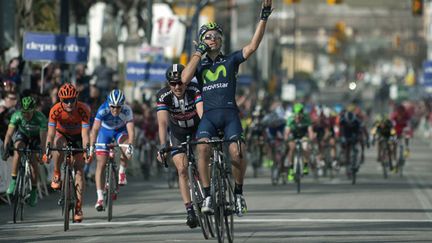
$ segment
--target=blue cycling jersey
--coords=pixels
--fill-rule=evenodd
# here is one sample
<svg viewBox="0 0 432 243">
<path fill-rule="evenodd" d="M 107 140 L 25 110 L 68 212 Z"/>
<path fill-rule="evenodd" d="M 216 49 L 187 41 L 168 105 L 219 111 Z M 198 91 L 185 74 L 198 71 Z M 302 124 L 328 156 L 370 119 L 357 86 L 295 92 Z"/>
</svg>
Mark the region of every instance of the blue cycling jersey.
<svg viewBox="0 0 432 243">
<path fill-rule="evenodd" d="M 198 83 L 202 92 L 202 96 L 204 104 L 204 111 L 208 111 L 214 109 L 228 108 L 233 109 L 238 109 L 235 98 L 237 76 L 239 65 L 246 60 L 243 56 L 242 49 L 227 56 L 220 54 L 213 60 L 207 56 L 201 60 L 197 68 L 195 75 L 198 81 Z"/>
<path fill-rule="evenodd" d="M 127 123 L 133 120 L 133 113 L 131 108 L 127 105 L 123 105 L 121 109 L 120 114 L 117 116 L 113 116 L 111 113 L 108 102 L 105 101 L 99 108 L 95 118 L 95 120 L 101 121 L 101 126 L 109 130 L 113 130 L 118 129 L 125 127 Z"/>
</svg>

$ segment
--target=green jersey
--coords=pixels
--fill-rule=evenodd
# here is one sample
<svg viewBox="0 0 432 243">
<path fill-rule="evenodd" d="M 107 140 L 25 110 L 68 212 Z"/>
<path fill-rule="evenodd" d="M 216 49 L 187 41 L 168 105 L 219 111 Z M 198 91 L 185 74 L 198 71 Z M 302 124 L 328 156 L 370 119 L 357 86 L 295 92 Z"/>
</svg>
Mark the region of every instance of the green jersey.
<svg viewBox="0 0 432 243">
<path fill-rule="evenodd" d="M 14 112 L 9 123 L 10 128 L 11 127 L 15 127 L 21 132 L 26 135 L 26 136 L 31 137 L 39 136 L 41 130 L 42 131 L 47 131 L 47 126 L 48 122 L 47 119 L 44 114 L 38 111 L 34 111 L 34 115 L 30 121 L 25 120 L 23 116 L 21 110 Z"/>
<path fill-rule="evenodd" d="M 299 139 L 307 135 L 308 131 L 308 127 L 312 125 L 311 119 L 310 118 L 308 114 L 304 114 L 300 121 L 298 122 L 296 122 L 295 117 L 295 115 L 290 116 L 287 121 L 287 125 L 290 129 L 290 131 L 295 139 Z"/>
</svg>

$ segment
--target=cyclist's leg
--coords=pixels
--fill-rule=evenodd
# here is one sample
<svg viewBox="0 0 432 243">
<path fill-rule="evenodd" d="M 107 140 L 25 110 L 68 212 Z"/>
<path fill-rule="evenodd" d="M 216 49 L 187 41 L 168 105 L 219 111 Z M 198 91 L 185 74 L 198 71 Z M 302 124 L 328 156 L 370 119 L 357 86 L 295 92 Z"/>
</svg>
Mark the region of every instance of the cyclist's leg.
<svg viewBox="0 0 432 243">
<path fill-rule="evenodd" d="M 60 171 L 63 158 L 63 153 L 61 153 L 57 151 L 52 151 L 52 158 L 54 165 L 53 177 L 52 180 L 51 187 L 56 190 L 60 189 L 61 175 L 61 171 Z M 66 139 L 64 136 L 57 132 L 54 139 L 54 147 L 60 148 L 65 146 L 67 143 Z"/>
<path fill-rule="evenodd" d="M 11 179 L 9 186 L 7 190 L 7 194 L 11 194 L 13 193 L 15 189 L 17 176 L 18 172 L 18 164 L 21 157 L 18 151 L 14 151 L 13 154 L 12 162 Z M 26 146 L 25 145 L 24 141 L 20 140 L 14 139 L 16 137 L 15 134 L 12 140 L 13 143 L 15 148 L 23 148 Z"/>
<path fill-rule="evenodd" d="M 202 181 L 204 196 L 206 197 L 210 197 L 210 182 L 208 168 L 209 168 L 208 163 L 209 165 L 210 153 L 211 149 L 210 145 L 204 144 L 197 145 L 198 155 L 198 167 L 201 183 Z M 209 112 L 205 112 L 200 122 L 197 130 L 196 137 L 199 141 L 204 141 L 209 139 L 212 137 L 217 135 L 216 129 L 211 121 L 207 119 Z"/>
<path fill-rule="evenodd" d="M 106 162 L 107 164 L 109 149 L 104 146 L 96 146 L 96 162 L 97 160 L 95 175 L 95 180 L 97 196 L 97 201 L 95 207 L 97 211 L 102 211 L 104 206 L 103 203 L 104 203 L 103 198 L 103 194 L 105 187 L 105 183 L 103 182 L 104 174 L 106 167 Z M 96 141 L 97 144 L 109 144 L 113 138 L 113 133 L 106 129 L 102 128 L 99 131 Z"/>
<path fill-rule="evenodd" d="M 74 221 L 81 222 L 83 218 L 82 208 L 83 202 L 83 198 L 85 187 L 84 163 L 85 164 L 83 157 L 83 153 L 80 153 L 75 155 L 74 154 L 75 182 L 75 186 L 77 199 L 75 207 L 75 210 Z"/>
<path fill-rule="evenodd" d="M 120 156 L 120 164 L 118 173 L 119 175 L 119 185 L 127 185 L 126 172 L 127 165 L 129 158 L 125 156 L 127 148 L 123 147 L 122 148 L 122 153 Z M 116 140 L 119 144 L 127 143 L 129 138 L 126 130 L 121 130 L 123 131 L 118 132 L 114 135 Z"/>
</svg>

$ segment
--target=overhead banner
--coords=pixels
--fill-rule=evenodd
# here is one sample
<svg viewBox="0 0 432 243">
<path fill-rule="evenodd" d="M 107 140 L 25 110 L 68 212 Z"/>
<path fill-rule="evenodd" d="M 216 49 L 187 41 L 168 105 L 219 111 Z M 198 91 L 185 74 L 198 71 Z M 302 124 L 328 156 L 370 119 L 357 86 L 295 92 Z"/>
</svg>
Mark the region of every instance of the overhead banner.
<svg viewBox="0 0 432 243">
<path fill-rule="evenodd" d="M 425 61 L 423 64 L 423 80 L 422 84 L 425 86 L 432 86 L 432 61 L 428 60 L 430 61 Z"/>
<path fill-rule="evenodd" d="M 171 65 L 167 63 L 160 63 L 138 62 L 128 62 L 126 69 L 126 80 L 136 82 L 140 81 L 153 82 L 165 82 L 166 80 L 165 75 L 166 71 Z"/>
<path fill-rule="evenodd" d="M 60 34 L 49 34 L 39 33 L 27 32 L 24 34 L 23 47 L 23 56 L 25 60 L 32 61 L 48 61 L 64 63 L 87 63 L 89 52 L 89 45 L 90 39 L 86 37 L 79 37 Z"/>
</svg>

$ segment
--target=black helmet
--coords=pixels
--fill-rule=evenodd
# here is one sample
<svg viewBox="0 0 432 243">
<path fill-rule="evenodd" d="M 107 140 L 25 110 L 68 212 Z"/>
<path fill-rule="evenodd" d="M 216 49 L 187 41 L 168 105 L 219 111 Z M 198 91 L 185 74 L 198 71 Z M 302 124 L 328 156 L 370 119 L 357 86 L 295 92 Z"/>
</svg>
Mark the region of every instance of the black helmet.
<svg viewBox="0 0 432 243">
<path fill-rule="evenodd" d="M 181 74 L 183 71 L 185 67 L 181 64 L 174 64 L 166 70 L 166 78 L 168 82 L 171 81 L 181 81 Z"/>
</svg>

